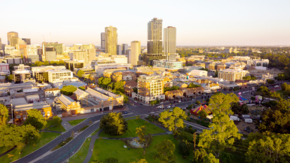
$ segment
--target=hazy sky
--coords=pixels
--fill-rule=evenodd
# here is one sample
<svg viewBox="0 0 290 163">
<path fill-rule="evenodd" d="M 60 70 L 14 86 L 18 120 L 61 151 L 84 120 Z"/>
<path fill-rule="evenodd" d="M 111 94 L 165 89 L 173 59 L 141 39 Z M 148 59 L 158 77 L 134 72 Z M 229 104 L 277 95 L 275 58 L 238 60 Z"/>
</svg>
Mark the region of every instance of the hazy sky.
<svg viewBox="0 0 290 163">
<path fill-rule="evenodd" d="M 169 26 L 173 26 L 177 28 L 177 45 L 290 45 L 290 0 L 46 0 L 0 0 L 0 11 L 1 18 L 0 25 L 0 37 L 3 43 L 7 44 L 7 32 L 12 31 L 18 32 L 21 38 L 31 38 L 32 44 L 41 44 L 44 36 L 45 41 L 57 41 L 69 45 L 76 43 L 86 44 L 91 43 L 100 46 L 100 33 L 103 32 L 105 27 L 111 25 L 117 27 L 118 31 L 118 44 L 129 43 L 134 40 L 140 40 L 142 45 L 146 45 L 147 37 L 147 24 L 151 19 L 155 17 L 163 19 L 163 28 Z"/>
</svg>

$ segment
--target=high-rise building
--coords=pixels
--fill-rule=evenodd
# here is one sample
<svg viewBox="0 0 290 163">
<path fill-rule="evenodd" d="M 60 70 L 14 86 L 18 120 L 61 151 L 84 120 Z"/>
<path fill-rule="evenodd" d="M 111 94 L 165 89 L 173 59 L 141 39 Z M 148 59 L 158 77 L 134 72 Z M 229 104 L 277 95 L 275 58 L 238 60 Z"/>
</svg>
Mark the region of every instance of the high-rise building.
<svg viewBox="0 0 290 163">
<path fill-rule="evenodd" d="M 48 47 L 45 47 L 45 54 L 44 52 L 45 56 L 45 61 L 56 61 L 57 59 L 56 55 L 57 55 L 56 49 L 52 46 Z"/>
<path fill-rule="evenodd" d="M 8 45 L 11 45 L 11 40 L 13 36 L 14 37 L 18 38 L 18 33 L 16 32 L 9 32 L 8 31 L 7 36 Z M 14 45 L 12 45 L 12 46 L 16 46 Z"/>
<path fill-rule="evenodd" d="M 0 37 L 0 50 L 2 50 L 2 42 Z"/>
<path fill-rule="evenodd" d="M 64 51 L 64 45 L 63 43 L 53 42 L 43 42 L 42 44 L 43 50 L 43 54 L 45 54 L 45 50 L 46 48 L 44 47 L 54 47 L 55 50 L 58 55 L 62 55 Z"/>
<path fill-rule="evenodd" d="M 22 38 L 22 39 L 26 44 L 27 45 L 31 45 L 31 41 L 30 38 Z"/>
<path fill-rule="evenodd" d="M 123 52 L 121 53 L 125 54 L 126 54 L 126 53 L 128 49 L 128 44 L 122 44 L 123 48 Z"/>
<path fill-rule="evenodd" d="M 122 46 L 121 45 L 117 45 L 117 55 L 122 55 Z"/>
<path fill-rule="evenodd" d="M 106 38 L 105 40 L 106 36 L 105 38 L 105 34 L 103 31 L 101 34 L 101 50 L 105 50 Z"/>
<path fill-rule="evenodd" d="M 163 40 L 164 46 L 164 53 L 167 57 L 167 60 L 176 61 L 175 55 L 176 51 L 176 28 L 174 27 L 168 26 L 170 27 L 164 28 L 164 42 Z"/>
<path fill-rule="evenodd" d="M 112 26 L 108 27 L 106 27 L 105 30 L 105 42 L 106 40 L 105 48 L 105 52 L 109 54 L 110 55 L 116 55 L 117 53 L 117 41 L 118 43 L 117 38 L 118 38 L 117 35 L 117 28 Z"/>
<path fill-rule="evenodd" d="M 139 41 L 132 41 L 131 44 L 131 53 L 130 62 L 128 62 L 132 64 L 132 66 L 136 66 L 138 61 L 139 61 L 139 56 L 141 53 L 141 42 Z"/>
<path fill-rule="evenodd" d="M 148 34 L 147 49 L 147 53 L 144 57 L 143 60 L 144 61 L 146 65 L 151 65 L 153 64 L 153 60 L 166 59 L 166 56 L 162 54 L 162 19 L 153 18 L 148 24 Z"/>
</svg>

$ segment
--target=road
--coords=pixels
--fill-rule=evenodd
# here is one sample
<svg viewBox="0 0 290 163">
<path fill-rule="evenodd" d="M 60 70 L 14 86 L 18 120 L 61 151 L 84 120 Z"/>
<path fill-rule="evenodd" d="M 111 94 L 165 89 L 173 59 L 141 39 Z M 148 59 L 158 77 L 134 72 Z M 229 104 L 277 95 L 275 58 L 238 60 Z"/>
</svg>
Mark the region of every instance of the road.
<svg viewBox="0 0 290 163">
<path fill-rule="evenodd" d="M 99 121 L 104 114 L 99 114 L 97 115 L 89 115 L 87 119 L 78 125 L 72 128 L 55 139 L 42 147 L 36 151 L 14 162 L 17 163 L 26 163 L 30 162 L 43 163 L 60 163 L 65 161 L 79 149 L 85 139 L 99 127 Z M 127 105 L 129 114 L 123 116 L 127 117 L 139 115 L 143 116 L 154 113 L 158 113 L 162 112 L 162 109 L 159 109 L 154 106 L 149 106 L 143 105 L 137 104 L 139 105 Z M 77 131 L 90 123 L 91 120 L 94 123 L 78 135 L 72 140 L 67 144 L 61 148 L 53 152 L 49 152 L 50 150 L 66 139 L 71 136 L 72 131 L 76 132 Z M 251 94 L 251 88 L 240 90 L 234 92 L 237 96 L 240 91 L 243 97 L 247 99 L 251 99 L 249 98 L 254 95 Z M 191 126 L 199 132 L 203 132 L 201 131 L 208 128 L 205 127 L 191 122 L 185 121 L 185 124 Z M 191 100 L 179 103 L 175 103 L 176 106 L 184 108 L 194 102 L 190 99 Z M 197 97 L 195 99 L 201 101 L 205 100 L 205 98 Z M 231 91 L 220 91 L 223 93 L 234 93 Z M 168 106 L 170 102 L 166 101 L 168 102 L 164 102 L 164 106 Z M 210 97 L 213 94 L 209 94 Z"/>
</svg>

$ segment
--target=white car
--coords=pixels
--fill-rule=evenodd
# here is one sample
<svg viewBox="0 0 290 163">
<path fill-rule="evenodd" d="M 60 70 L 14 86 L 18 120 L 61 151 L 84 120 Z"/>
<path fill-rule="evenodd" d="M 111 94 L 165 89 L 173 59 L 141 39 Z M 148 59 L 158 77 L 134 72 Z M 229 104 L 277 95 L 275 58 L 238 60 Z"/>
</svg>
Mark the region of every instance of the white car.
<svg viewBox="0 0 290 163">
<path fill-rule="evenodd" d="M 180 103 L 181 101 L 182 100 L 177 101 Z"/>
<path fill-rule="evenodd" d="M 167 108 L 171 108 L 170 104 Z"/>
</svg>

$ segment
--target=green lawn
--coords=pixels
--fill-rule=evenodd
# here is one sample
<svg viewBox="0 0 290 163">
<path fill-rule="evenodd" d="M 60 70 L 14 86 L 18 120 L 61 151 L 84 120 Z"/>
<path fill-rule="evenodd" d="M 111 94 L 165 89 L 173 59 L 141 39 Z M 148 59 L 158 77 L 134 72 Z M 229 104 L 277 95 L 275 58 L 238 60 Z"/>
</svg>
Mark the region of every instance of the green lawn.
<svg viewBox="0 0 290 163">
<path fill-rule="evenodd" d="M 127 150 L 129 149 L 122 147 L 126 144 L 120 140 L 97 139 L 94 146 L 93 154 L 90 160 L 90 162 L 97 160 L 103 161 L 107 158 L 111 157 L 112 158 L 117 158 L 119 162 L 120 163 L 130 163 L 134 161 L 137 161 L 144 158 L 146 159 L 148 163 L 152 163 L 159 162 L 158 160 L 154 160 L 154 156 L 156 153 L 155 145 L 159 144 L 161 142 L 166 139 L 171 140 L 175 145 L 176 150 L 175 151 L 175 157 L 176 155 L 175 161 L 178 163 L 186 163 L 190 162 L 189 157 L 187 159 L 183 159 L 179 152 L 177 151 L 178 149 L 178 140 L 174 139 L 173 135 L 160 135 L 158 136 L 154 136 L 151 145 L 147 148 L 146 149 L 146 153 L 144 157 L 143 154 L 143 149 L 133 149 Z"/>
<path fill-rule="evenodd" d="M 71 157 L 69 163 L 82 163 L 85 159 L 87 155 L 89 150 L 89 146 L 90 144 L 91 138 L 87 138 L 80 149 L 79 150 L 76 154 Z"/>
<path fill-rule="evenodd" d="M 12 151 L 8 153 L 8 154 L 12 156 L 11 159 L 7 157 L 9 156 L 7 155 L 0 157 L 0 162 L 3 163 L 8 163 L 16 160 L 27 155 L 32 152 L 38 149 L 44 145 L 51 141 L 55 138 L 61 134 L 56 133 L 46 132 L 41 132 L 41 137 L 36 143 L 32 144 L 25 145 L 21 145 Z M 0 150 L 2 154 L 4 152 L 11 148 L 7 148 L 1 147 Z M 22 151 L 22 154 L 19 153 Z"/>
<path fill-rule="evenodd" d="M 47 120 L 47 125 L 45 126 L 49 129 L 46 130 L 54 131 L 65 132 L 66 131 L 62 125 L 51 127 L 50 128 L 52 121 L 53 120 L 49 120 L 48 122 Z"/>
<path fill-rule="evenodd" d="M 72 126 L 74 126 L 80 123 L 86 119 L 85 117 L 84 119 L 80 119 L 68 121 Z"/>
<path fill-rule="evenodd" d="M 99 136 L 102 137 L 122 138 L 129 137 L 137 137 L 136 130 L 137 127 L 146 126 L 147 128 L 147 133 L 153 134 L 162 133 L 166 132 L 166 131 L 146 121 L 141 119 L 133 119 L 131 120 L 127 120 L 128 124 L 128 129 L 125 134 L 124 134 L 120 136 L 112 136 L 107 134 L 103 132 L 100 133 Z"/>
</svg>

